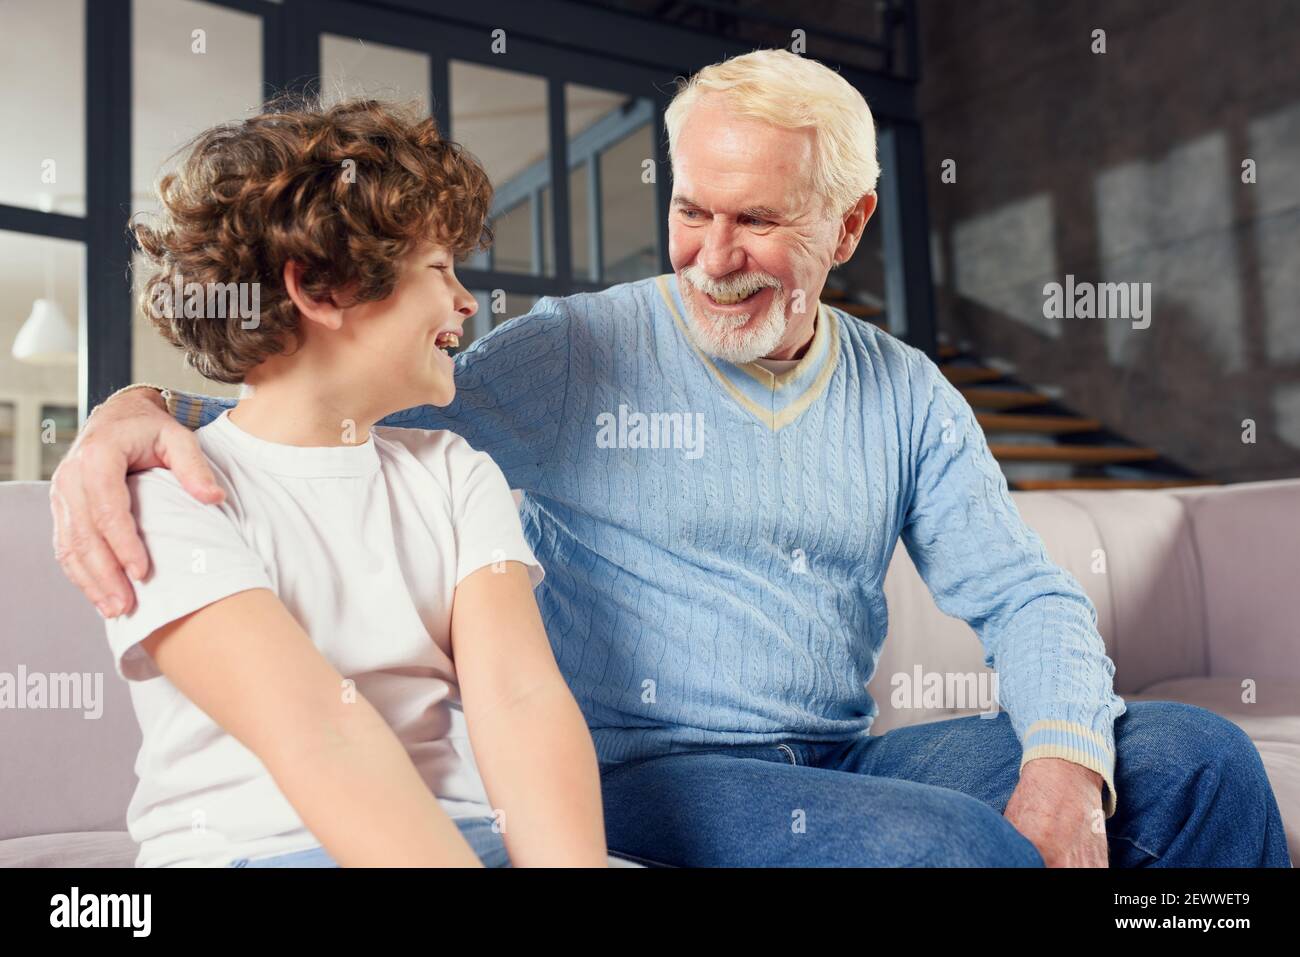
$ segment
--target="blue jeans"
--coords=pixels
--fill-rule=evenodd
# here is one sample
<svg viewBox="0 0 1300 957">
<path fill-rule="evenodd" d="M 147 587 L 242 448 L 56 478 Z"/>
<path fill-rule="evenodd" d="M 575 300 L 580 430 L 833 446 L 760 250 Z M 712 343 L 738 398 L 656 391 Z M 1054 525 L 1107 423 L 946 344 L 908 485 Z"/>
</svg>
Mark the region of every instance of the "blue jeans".
<svg viewBox="0 0 1300 957">
<path fill-rule="evenodd" d="M 494 831 L 492 816 L 453 819 L 472 849 L 486 867 L 511 867 L 502 834 Z M 230 867 L 273 867 L 296 868 L 337 867 L 338 865 L 323 847 L 318 847 L 276 856 L 253 859 L 243 858 L 231 862 Z"/>
<path fill-rule="evenodd" d="M 788 741 L 681 752 L 600 766 L 609 852 L 652 866 L 954 866 L 1043 867 L 1040 852 L 1001 815 L 1017 783 L 1022 750 L 1005 712 L 991 718 L 975 716 L 899 728 L 880 735 L 833 742 Z M 1202 708 L 1173 702 L 1132 702 L 1115 723 L 1117 812 L 1105 822 L 1111 867 L 1285 867 L 1290 865 L 1280 814 L 1256 747 L 1238 726 Z"/>
</svg>

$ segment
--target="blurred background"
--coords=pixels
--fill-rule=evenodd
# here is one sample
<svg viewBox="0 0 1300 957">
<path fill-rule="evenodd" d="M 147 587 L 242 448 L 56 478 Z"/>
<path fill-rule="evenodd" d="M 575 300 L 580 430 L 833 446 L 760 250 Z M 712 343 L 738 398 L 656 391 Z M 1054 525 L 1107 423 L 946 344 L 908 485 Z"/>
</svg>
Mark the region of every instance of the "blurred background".
<svg viewBox="0 0 1300 957">
<path fill-rule="evenodd" d="M 661 117 L 679 75 L 760 46 L 786 46 L 834 67 L 864 94 L 877 120 L 882 174 L 879 209 L 853 262 L 833 273 L 824 300 L 929 352 L 972 403 L 1009 480 L 1015 488 L 1143 487 L 1234 482 L 1300 475 L 1300 3 L 1278 0 L 1233 4 L 1200 0 L 807 0 L 748 3 L 725 0 L 314 0 L 0 0 L 0 480 L 48 478 L 93 404 L 132 380 L 227 396 L 238 389 L 199 378 L 133 308 L 129 214 L 153 208 L 152 185 L 178 146 L 207 126 L 248 115 L 279 90 L 319 90 L 329 100 L 362 93 L 416 103 L 482 159 L 496 186 L 494 247 L 460 271 L 481 302 L 467 340 L 528 309 L 540 295 L 560 295 L 667 272 L 666 222 L 671 183 Z M 1074 281 L 1151 283 L 1151 323 L 1044 316 L 1044 285 Z"/>
</svg>

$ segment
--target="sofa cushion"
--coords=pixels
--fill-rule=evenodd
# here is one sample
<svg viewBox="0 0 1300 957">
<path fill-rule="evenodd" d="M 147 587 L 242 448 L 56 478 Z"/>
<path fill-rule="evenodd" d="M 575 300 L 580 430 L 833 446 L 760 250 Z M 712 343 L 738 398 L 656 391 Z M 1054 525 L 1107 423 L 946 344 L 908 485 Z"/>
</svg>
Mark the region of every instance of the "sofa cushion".
<svg viewBox="0 0 1300 957">
<path fill-rule="evenodd" d="M 0 840 L 0 867 L 67 867 L 78 868 L 133 867 L 137 854 L 137 846 L 127 831 L 99 831 L 93 832 L 50 833 Z"/>
</svg>

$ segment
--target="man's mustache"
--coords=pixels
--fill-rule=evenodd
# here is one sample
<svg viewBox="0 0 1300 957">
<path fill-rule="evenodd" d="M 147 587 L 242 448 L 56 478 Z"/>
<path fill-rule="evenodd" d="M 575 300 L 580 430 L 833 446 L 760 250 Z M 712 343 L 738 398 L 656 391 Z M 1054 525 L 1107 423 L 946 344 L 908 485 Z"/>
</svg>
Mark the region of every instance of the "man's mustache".
<svg viewBox="0 0 1300 957">
<path fill-rule="evenodd" d="M 690 285 L 715 298 L 745 298 L 762 288 L 773 288 L 780 292 L 783 284 L 776 277 L 761 272 L 739 273 L 720 280 L 713 280 L 700 267 L 692 265 L 682 270 L 681 275 Z"/>
</svg>

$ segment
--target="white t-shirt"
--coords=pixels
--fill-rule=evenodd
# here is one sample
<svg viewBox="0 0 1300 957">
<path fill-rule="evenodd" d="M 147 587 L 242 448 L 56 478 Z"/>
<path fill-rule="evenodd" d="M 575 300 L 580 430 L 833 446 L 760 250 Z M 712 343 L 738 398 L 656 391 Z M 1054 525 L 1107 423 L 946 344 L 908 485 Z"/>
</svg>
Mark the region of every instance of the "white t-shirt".
<svg viewBox="0 0 1300 957">
<path fill-rule="evenodd" d="M 227 498 L 220 506 L 200 505 L 167 470 L 153 469 L 130 476 L 134 513 L 153 564 L 148 581 L 134 583 L 138 603 L 130 614 L 106 622 L 119 675 L 127 679 L 144 740 L 135 767 L 139 782 L 126 816 L 131 835 L 141 846 L 137 866 L 210 865 L 301 850 L 318 845 L 257 757 L 180 693 L 139 644 L 157 628 L 224 597 L 253 588 L 268 588 L 278 596 L 323 654 L 394 729 L 432 793 L 452 818 L 492 814 L 471 750 L 452 657 L 450 622 L 454 589 L 468 574 L 499 561 L 526 563 L 534 587 L 544 575 L 522 534 L 517 508 L 501 471 L 491 459 L 451 432 L 379 428 L 363 444 L 335 447 L 297 447 L 268 442 L 239 429 L 226 413 L 195 433 Z"/>
</svg>

